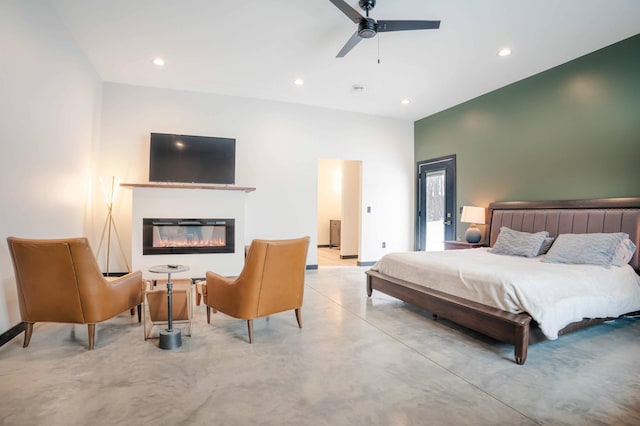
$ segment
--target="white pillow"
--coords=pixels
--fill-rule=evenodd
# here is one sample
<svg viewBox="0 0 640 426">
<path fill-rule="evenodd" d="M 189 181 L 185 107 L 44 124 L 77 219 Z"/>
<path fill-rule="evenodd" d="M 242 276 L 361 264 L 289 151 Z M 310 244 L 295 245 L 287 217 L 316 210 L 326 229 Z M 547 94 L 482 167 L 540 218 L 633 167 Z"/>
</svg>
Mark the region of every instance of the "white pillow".
<svg viewBox="0 0 640 426">
<path fill-rule="evenodd" d="M 558 236 L 542 261 L 552 263 L 581 264 L 588 264 L 605 266 L 609 266 L 613 264 L 615 254 L 618 247 L 628 235 L 623 233 L 591 233 L 587 234 L 562 234 Z"/>
<path fill-rule="evenodd" d="M 615 266 L 623 266 L 629 263 L 635 252 L 636 248 L 635 244 L 634 244 L 627 235 L 617 247 L 611 264 Z"/>
<path fill-rule="evenodd" d="M 490 251 L 495 254 L 530 257 L 537 257 L 548 235 L 548 231 L 542 231 L 535 233 L 522 232 L 513 230 L 504 226 L 500 228 L 500 232 L 493 247 Z"/>
</svg>

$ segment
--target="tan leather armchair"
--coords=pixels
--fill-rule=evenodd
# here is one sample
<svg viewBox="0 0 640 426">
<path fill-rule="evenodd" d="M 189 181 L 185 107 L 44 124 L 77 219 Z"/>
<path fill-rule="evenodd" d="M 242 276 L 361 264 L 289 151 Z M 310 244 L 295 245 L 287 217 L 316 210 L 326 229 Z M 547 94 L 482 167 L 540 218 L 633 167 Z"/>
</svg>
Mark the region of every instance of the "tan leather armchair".
<svg viewBox="0 0 640 426">
<path fill-rule="evenodd" d="M 11 237 L 7 238 L 14 269 L 22 319 L 26 324 L 23 348 L 29 345 L 34 323 L 43 322 L 75 323 L 88 325 L 89 349 L 93 349 L 95 338 L 95 324 L 106 320 L 134 307 L 138 306 L 138 320 L 141 321 L 141 306 L 144 296 L 145 285 L 140 271 L 133 272 L 121 277 L 106 279 L 101 272 L 86 238 L 52 239 L 26 239 Z"/>
<path fill-rule="evenodd" d="M 206 273 L 206 282 L 202 284 L 202 296 L 207 309 L 207 322 L 210 323 L 211 309 L 238 318 L 247 320 L 249 339 L 249 343 L 253 343 L 253 319 L 289 310 L 294 310 L 299 327 L 302 328 L 301 309 L 303 302 L 304 278 L 309 237 L 288 240 L 253 240 L 246 257 L 245 264 L 239 276 L 235 278 L 224 277 L 211 271 Z"/>
</svg>

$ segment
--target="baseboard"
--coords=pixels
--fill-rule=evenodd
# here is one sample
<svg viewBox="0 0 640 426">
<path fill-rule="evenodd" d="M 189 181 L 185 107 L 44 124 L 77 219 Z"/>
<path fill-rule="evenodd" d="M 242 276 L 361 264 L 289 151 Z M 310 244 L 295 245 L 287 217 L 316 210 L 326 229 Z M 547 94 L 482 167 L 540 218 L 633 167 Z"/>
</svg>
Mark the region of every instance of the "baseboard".
<svg viewBox="0 0 640 426">
<path fill-rule="evenodd" d="M 0 347 L 7 343 L 24 331 L 26 326 L 24 322 L 21 322 L 8 330 L 1 335 L 0 336 Z"/>
<path fill-rule="evenodd" d="M 365 262 L 358 261 L 358 266 L 371 266 L 375 265 L 376 262 L 374 261 L 363 261 Z"/>
</svg>

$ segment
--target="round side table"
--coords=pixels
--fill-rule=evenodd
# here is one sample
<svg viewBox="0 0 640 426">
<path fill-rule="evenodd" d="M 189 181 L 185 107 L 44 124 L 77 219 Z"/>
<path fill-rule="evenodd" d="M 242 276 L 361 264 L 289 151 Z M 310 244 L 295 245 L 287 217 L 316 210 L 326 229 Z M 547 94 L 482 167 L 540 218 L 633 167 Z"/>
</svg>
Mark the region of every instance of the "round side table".
<svg viewBox="0 0 640 426">
<path fill-rule="evenodd" d="M 188 271 L 190 268 L 185 265 L 169 265 L 159 265 L 149 268 L 149 272 L 156 273 L 164 273 L 168 274 L 167 286 L 168 300 L 168 328 L 164 330 L 160 331 L 159 342 L 159 347 L 162 349 L 176 349 L 182 345 L 181 332 L 179 329 L 174 330 L 172 322 L 172 292 L 173 284 L 171 280 L 171 274 Z"/>
</svg>

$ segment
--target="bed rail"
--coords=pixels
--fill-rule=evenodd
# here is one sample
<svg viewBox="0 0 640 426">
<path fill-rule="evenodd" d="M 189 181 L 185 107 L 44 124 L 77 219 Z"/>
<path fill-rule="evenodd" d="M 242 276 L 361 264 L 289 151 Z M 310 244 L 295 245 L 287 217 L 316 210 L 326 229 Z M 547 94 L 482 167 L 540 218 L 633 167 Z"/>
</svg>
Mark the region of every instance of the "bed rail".
<svg viewBox="0 0 640 426">
<path fill-rule="evenodd" d="M 416 306 L 427 310 L 436 316 L 440 316 L 458 324 L 477 331 L 503 342 L 515 345 L 514 346 L 516 364 L 522 365 L 526 361 L 529 339 L 529 330 L 532 319 L 527 313 L 517 314 L 507 312 L 475 302 L 417 285 L 404 280 L 391 277 L 370 270 L 366 271 L 367 279 L 367 293 L 370 298 L 373 289 L 377 290 Z"/>
</svg>

